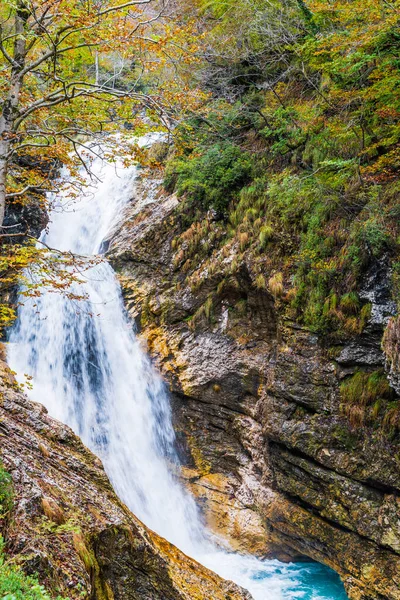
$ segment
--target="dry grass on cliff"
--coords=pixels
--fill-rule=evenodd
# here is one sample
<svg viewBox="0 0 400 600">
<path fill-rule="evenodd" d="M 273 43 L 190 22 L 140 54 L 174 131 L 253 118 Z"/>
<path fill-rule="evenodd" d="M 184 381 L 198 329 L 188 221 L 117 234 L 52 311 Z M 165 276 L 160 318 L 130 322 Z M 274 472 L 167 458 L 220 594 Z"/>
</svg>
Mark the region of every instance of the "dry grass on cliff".
<svg viewBox="0 0 400 600">
<path fill-rule="evenodd" d="M 400 430 L 400 401 L 394 398 L 394 392 L 390 386 L 386 376 L 382 369 L 371 372 L 357 371 L 354 375 L 344 380 L 340 387 L 341 401 L 342 399 L 341 409 L 343 414 L 347 416 L 352 427 L 356 428 L 366 426 L 380 426 L 384 433 L 392 435 Z"/>
</svg>

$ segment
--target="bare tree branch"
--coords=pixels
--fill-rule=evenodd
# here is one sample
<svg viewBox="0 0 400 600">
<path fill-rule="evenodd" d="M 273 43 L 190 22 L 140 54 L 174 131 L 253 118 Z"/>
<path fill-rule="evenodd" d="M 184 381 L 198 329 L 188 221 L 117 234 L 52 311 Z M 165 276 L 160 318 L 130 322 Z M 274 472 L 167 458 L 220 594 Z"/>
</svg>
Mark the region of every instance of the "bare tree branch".
<svg viewBox="0 0 400 600">
<path fill-rule="evenodd" d="M 9 193 L 6 194 L 6 198 L 8 199 L 22 196 L 28 192 L 29 191 L 41 192 L 45 192 L 49 191 L 45 188 L 41 188 L 36 186 L 31 185 L 27 185 L 26 187 L 21 190 L 17 192 Z"/>
</svg>

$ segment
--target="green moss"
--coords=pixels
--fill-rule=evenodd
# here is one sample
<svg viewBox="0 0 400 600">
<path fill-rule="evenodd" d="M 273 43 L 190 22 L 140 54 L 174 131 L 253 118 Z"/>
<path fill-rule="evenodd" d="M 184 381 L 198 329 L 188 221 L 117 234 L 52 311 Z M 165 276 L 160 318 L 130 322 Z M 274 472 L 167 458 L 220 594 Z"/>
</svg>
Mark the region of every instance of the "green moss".
<svg viewBox="0 0 400 600">
<path fill-rule="evenodd" d="M 357 444 L 357 438 L 353 431 L 351 431 L 348 427 L 342 426 L 336 426 L 332 433 L 332 437 L 337 440 L 340 444 L 346 448 L 346 450 L 350 451 L 354 450 Z"/>
<path fill-rule="evenodd" d="M 366 303 L 362 308 L 360 312 L 360 325 L 359 330 L 360 334 L 363 331 L 371 316 L 372 308 L 372 304 L 370 303 Z"/>
<path fill-rule="evenodd" d="M 91 572 L 92 569 L 94 569 L 97 563 L 93 552 L 89 549 L 81 532 L 82 531 L 75 531 L 73 534 L 73 540 L 74 546 L 80 558 L 84 564 L 87 572 Z"/>
<path fill-rule="evenodd" d="M 204 458 L 202 450 L 198 447 L 196 439 L 193 436 L 189 435 L 187 439 L 190 450 L 191 455 L 198 471 L 201 476 L 205 476 L 211 472 L 211 464 Z"/>
<path fill-rule="evenodd" d="M 213 297 L 210 295 L 207 299 L 204 305 L 204 313 L 208 321 L 211 321 L 213 312 Z"/>
<path fill-rule="evenodd" d="M 0 519 L 8 514 L 12 507 L 13 503 L 13 489 L 11 475 L 5 470 L 0 461 Z"/>
<path fill-rule="evenodd" d="M 151 294 L 147 295 L 142 305 L 142 307 L 140 317 L 141 326 L 144 327 L 154 322 L 155 322 L 155 317 L 151 310 L 150 301 L 151 303 Z"/>
</svg>

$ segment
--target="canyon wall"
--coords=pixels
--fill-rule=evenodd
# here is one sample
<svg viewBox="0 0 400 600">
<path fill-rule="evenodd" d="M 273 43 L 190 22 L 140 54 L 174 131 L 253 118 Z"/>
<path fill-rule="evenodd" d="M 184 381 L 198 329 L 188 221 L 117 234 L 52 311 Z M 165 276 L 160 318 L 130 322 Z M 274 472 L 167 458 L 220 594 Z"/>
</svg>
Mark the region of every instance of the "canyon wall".
<svg viewBox="0 0 400 600">
<path fill-rule="evenodd" d="M 400 599 L 400 441 L 397 431 L 398 399 L 382 374 L 385 362 L 393 382 L 396 378 L 395 328 L 387 339 L 386 358 L 381 349 L 381 337 L 388 321 L 396 311 L 391 300 L 388 269 L 383 259 L 372 265 L 358 294 L 371 304 L 369 319 L 363 332 L 333 344 L 292 321 L 283 310 L 278 295 L 256 285 L 245 257 L 238 261 L 234 251 L 217 253 L 212 269 L 198 258 L 196 287 L 189 285 L 185 263 L 178 258 L 175 240 L 187 230 L 177 197 L 163 192 L 159 181 L 144 174 L 123 217 L 123 224 L 110 235 L 108 256 L 119 275 L 128 311 L 136 323 L 140 337 L 166 379 L 171 390 L 177 444 L 183 466 L 182 478 L 198 499 L 209 526 L 239 550 L 287 560 L 312 558 L 334 568 L 341 576 L 351 599 Z M 366 390 L 374 381 L 381 391 L 386 416 L 371 424 L 364 416 L 368 400 L 358 397 L 356 383 L 360 378 Z M 238 262 L 226 278 L 226 265 Z"/>
</svg>

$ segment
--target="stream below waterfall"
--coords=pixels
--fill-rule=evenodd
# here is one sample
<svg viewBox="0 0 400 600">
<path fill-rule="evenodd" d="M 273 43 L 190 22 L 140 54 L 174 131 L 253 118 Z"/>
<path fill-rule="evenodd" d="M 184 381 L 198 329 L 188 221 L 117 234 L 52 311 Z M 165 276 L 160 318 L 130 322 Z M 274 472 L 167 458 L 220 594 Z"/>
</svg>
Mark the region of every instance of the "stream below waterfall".
<svg viewBox="0 0 400 600">
<path fill-rule="evenodd" d="M 33 388 L 28 393 L 31 398 L 45 405 L 52 416 L 69 425 L 90 449 L 100 457 L 116 492 L 137 517 L 152 529 L 209 568 L 248 589 L 256 600 L 305 599 L 346 600 L 346 595 L 338 576 L 328 568 L 315 563 L 284 564 L 276 560 L 261 561 L 253 557 L 235 554 L 221 548 L 205 529 L 194 500 L 173 475 L 173 465 L 179 466 L 175 451 L 168 393 L 162 380 L 140 347 L 125 312 L 118 282 L 110 265 L 105 261 L 92 267 L 82 274 L 83 283 L 76 285 L 78 294 L 87 293 L 87 299 L 75 302 L 58 294 L 45 291 L 40 298 L 21 298 L 18 322 L 11 333 L 8 356 L 10 365 L 22 382 L 26 373 L 33 377 Z M 55 200 L 48 231 L 42 234 L 42 241 L 55 248 L 89 256 L 99 252 L 104 238 L 121 217 L 121 213 L 131 197 L 137 170 L 107 163 L 96 157 L 93 166 L 98 183 L 77 202 L 71 200 L 66 192 Z"/>
</svg>

